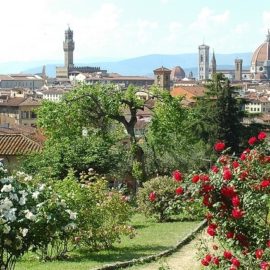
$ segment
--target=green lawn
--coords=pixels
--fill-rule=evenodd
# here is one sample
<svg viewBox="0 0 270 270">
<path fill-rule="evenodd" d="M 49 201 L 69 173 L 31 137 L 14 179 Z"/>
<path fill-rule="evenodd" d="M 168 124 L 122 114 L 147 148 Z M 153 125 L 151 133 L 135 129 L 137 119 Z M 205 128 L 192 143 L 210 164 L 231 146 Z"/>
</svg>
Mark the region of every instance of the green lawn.
<svg viewBox="0 0 270 270">
<path fill-rule="evenodd" d="M 118 261 L 123 261 L 158 253 L 174 245 L 183 237 L 194 229 L 200 222 L 181 222 L 161 223 L 157 223 L 153 220 L 137 214 L 132 219 L 132 224 L 136 229 L 137 233 L 135 238 L 131 239 L 127 237 L 123 237 L 122 242 L 118 244 L 115 244 L 115 247 L 109 250 L 97 252 L 90 252 L 86 250 L 80 250 L 70 255 L 70 258 L 66 261 L 57 261 L 42 263 L 37 260 L 34 254 L 29 254 L 22 259 L 16 266 L 15 270 L 57 270 L 61 269 L 68 270 L 88 270 L 95 267 Z"/>
</svg>

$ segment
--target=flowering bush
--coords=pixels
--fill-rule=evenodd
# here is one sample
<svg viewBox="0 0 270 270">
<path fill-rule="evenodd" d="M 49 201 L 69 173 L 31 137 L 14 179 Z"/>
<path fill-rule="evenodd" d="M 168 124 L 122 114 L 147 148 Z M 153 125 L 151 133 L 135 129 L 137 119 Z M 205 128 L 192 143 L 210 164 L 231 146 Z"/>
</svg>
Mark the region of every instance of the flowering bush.
<svg viewBox="0 0 270 270">
<path fill-rule="evenodd" d="M 93 178 L 91 173 L 82 176 L 80 183 L 71 171 L 67 177 L 67 178 L 54 184 L 54 188 L 62 198 L 64 198 L 69 208 L 73 211 L 77 213 L 77 217 L 78 229 L 74 238 L 74 243 L 87 245 L 87 247 L 96 250 L 111 247 L 115 241 L 120 241 L 120 235 L 129 235 L 131 238 L 134 234 L 134 229 L 126 223 L 131 219 L 132 212 L 130 206 L 128 203 L 128 198 L 117 191 L 108 189 L 106 180 L 101 178 L 95 177 L 95 182 L 90 181 L 86 176 Z"/>
<path fill-rule="evenodd" d="M 139 210 L 147 216 L 154 216 L 157 220 L 161 222 L 169 220 L 172 216 L 181 213 L 181 217 L 187 219 L 195 219 L 202 216 L 202 212 L 197 203 L 190 195 L 187 191 L 187 184 L 183 182 L 183 177 L 182 173 L 178 171 L 174 171 L 172 177 L 160 177 L 154 178 L 144 183 L 143 188 L 140 188 L 137 195 L 137 199 Z"/>
<path fill-rule="evenodd" d="M 69 238 L 69 234 L 76 228 L 76 214 L 65 207 L 65 202 L 44 185 L 40 185 L 34 187 L 26 183 L 31 177 L 21 175 L 14 177 L 7 177 L 3 168 L 1 166 L 0 192 L 0 269 L 13 269 L 18 258 L 31 248 L 36 249 L 41 249 L 46 251 L 48 246 L 58 239 L 65 240 Z M 19 181 L 23 179 L 25 181 Z"/>
<path fill-rule="evenodd" d="M 248 140 L 248 144 L 253 149 L 247 149 L 238 157 L 228 156 L 220 145 L 214 147 L 216 151 L 223 151 L 217 161 L 214 167 L 210 171 L 207 177 L 199 177 L 197 181 L 193 181 L 194 177 L 192 175 L 190 181 L 194 183 L 190 188 L 202 198 L 202 204 L 207 208 L 208 212 L 206 216 L 208 221 L 207 234 L 212 237 L 210 246 L 204 243 L 201 247 L 200 252 L 202 265 L 211 269 L 270 269 L 270 246 L 269 221 L 270 164 L 269 145 L 266 139 L 266 134 L 262 132 L 256 137 L 252 137 Z"/>
</svg>

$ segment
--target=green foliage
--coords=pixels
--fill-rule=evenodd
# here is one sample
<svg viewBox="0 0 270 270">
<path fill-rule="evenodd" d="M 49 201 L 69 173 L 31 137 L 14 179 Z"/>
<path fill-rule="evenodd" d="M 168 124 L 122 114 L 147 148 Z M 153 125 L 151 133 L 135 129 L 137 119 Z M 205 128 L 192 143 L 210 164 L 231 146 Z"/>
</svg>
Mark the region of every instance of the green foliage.
<svg viewBox="0 0 270 270">
<path fill-rule="evenodd" d="M 176 204 L 177 198 L 175 191 L 178 186 L 178 183 L 174 181 L 169 177 L 156 177 L 144 183 L 143 188 L 139 189 L 137 196 L 138 207 L 141 212 L 148 216 L 154 216 L 158 221 L 163 222 L 171 218 L 174 214 L 180 213 L 181 205 L 177 203 Z M 152 192 L 155 192 L 156 198 L 153 202 L 149 197 Z"/>
<path fill-rule="evenodd" d="M 130 220 L 132 213 L 131 208 L 126 201 L 126 197 L 117 191 L 109 190 L 107 187 L 107 181 L 103 179 L 99 179 L 95 182 L 91 182 L 87 181 L 87 175 L 82 176 L 84 183 L 79 183 L 72 172 L 63 181 L 54 183 L 54 188 L 66 201 L 68 206 L 74 211 L 78 212 L 78 232 L 75 239 L 76 243 L 86 245 L 90 248 L 96 250 L 110 247 L 116 241 L 120 241 L 120 235 L 128 235 L 133 236 L 133 229 L 126 224 Z"/>
</svg>

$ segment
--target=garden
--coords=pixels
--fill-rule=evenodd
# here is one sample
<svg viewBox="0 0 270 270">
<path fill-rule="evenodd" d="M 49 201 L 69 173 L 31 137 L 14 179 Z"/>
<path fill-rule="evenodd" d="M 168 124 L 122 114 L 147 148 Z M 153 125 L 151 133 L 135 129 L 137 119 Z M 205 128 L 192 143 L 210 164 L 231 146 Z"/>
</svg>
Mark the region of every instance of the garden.
<svg viewBox="0 0 270 270">
<path fill-rule="evenodd" d="M 209 82 L 208 90 L 194 108 L 184 108 L 181 104 L 182 99 L 171 97 L 169 93 L 153 87 L 148 99 L 142 99 L 137 94 L 139 90 L 131 86 L 124 92 L 112 86 L 82 85 L 67 94 L 62 102 L 55 104 L 46 101 L 38 111 L 38 124 L 47 139 L 42 152 L 23 158 L 21 166 L 17 171 L 10 172 L 0 166 L 0 268 L 4 270 L 21 269 L 92 269 L 108 264 L 138 259 L 172 249 L 182 239 L 196 229 L 204 219 L 207 223 L 205 233 L 209 238 L 203 238 L 199 245 L 196 259 L 204 269 L 270 269 L 269 201 L 270 181 L 270 149 L 265 126 L 242 126 L 240 120 L 242 114 L 227 79 L 218 73 L 213 81 Z M 147 108 L 152 110 L 152 119 L 143 137 L 136 135 L 136 123 L 141 119 L 140 112 Z M 155 107 L 150 106 L 155 99 Z"/>
</svg>

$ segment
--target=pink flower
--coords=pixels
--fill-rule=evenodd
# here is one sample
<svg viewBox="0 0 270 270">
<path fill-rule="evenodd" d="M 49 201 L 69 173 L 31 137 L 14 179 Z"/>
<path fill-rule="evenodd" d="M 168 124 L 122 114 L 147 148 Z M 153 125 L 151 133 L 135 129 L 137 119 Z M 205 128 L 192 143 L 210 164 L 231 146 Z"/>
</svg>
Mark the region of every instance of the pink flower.
<svg viewBox="0 0 270 270">
<path fill-rule="evenodd" d="M 268 270 L 270 265 L 268 264 L 270 263 L 264 261 L 262 262 L 261 262 L 260 266 L 261 270 Z"/>
<path fill-rule="evenodd" d="M 262 188 L 266 188 L 270 185 L 270 181 L 268 180 L 265 180 L 261 181 L 260 185 Z"/>
<path fill-rule="evenodd" d="M 233 257 L 231 260 L 231 263 L 238 268 L 239 266 L 240 268 L 240 262 L 237 258 Z"/>
<path fill-rule="evenodd" d="M 173 171 L 172 175 L 175 181 L 179 182 L 182 181 L 182 175 L 180 171 L 178 170 L 174 170 L 176 171 Z"/>
<path fill-rule="evenodd" d="M 249 145 L 254 145 L 257 140 L 257 138 L 255 137 L 251 137 L 248 141 Z"/>
<path fill-rule="evenodd" d="M 149 200 L 152 202 L 156 200 L 156 195 L 155 191 L 154 191 L 150 193 L 149 196 Z"/>
<path fill-rule="evenodd" d="M 265 139 L 267 136 L 265 132 L 261 132 L 258 134 L 258 138 L 260 141 Z"/>
<path fill-rule="evenodd" d="M 215 151 L 220 152 L 224 150 L 225 148 L 225 143 L 221 141 L 219 142 L 217 142 L 214 146 Z"/>
<path fill-rule="evenodd" d="M 179 195 L 183 194 L 184 190 L 182 187 L 180 187 L 176 188 L 176 191 L 175 191 L 177 195 Z"/>
</svg>

